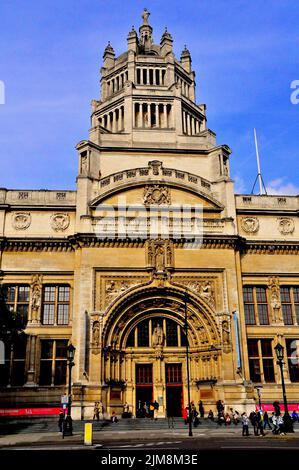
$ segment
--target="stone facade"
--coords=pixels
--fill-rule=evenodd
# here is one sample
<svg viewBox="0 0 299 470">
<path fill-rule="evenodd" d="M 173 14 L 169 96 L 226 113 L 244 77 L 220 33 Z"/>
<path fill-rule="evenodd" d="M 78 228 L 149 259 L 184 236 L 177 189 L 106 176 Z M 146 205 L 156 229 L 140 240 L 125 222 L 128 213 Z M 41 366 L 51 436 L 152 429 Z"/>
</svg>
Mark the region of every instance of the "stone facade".
<svg viewBox="0 0 299 470">
<path fill-rule="evenodd" d="M 93 402 L 102 400 L 107 417 L 114 410 L 119 414 L 126 401 L 135 417 L 143 400 L 158 399 L 160 416 L 165 416 L 167 410 L 178 415 L 187 402 L 185 342 L 185 318 L 187 314 L 190 353 L 191 397 L 196 403 L 201 399 L 206 409 L 214 409 L 217 399 L 239 410 L 253 408 L 256 399 L 255 384 L 263 384 L 263 400 L 270 403 L 281 398 L 280 378 L 274 355 L 274 346 L 279 341 L 290 350 L 291 341 L 299 338 L 299 282 L 298 253 L 299 241 L 298 196 L 276 196 L 235 195 L 229 167 L 230 147 L 216 143 L 216 135 L 206 126 L 206 106 L 195 102 L 195 74 L 192 70 L 190 52 L 184 48 L 179 61 L 174 55 L 172 37 L 166 29 L 158 46 L 153 40 L 153 30 L 149 23 L 149 13 L 145 9 L 138 35 L 134 28 L 129 32 L 126 52 L 117 57 L 110 42 L 105 49 L 101 71 L 101 99 L 92 101 L 91 127 L 88 139 L 78 143 L 79 164 L 76 191 L 25 191 L 0 189 L 0 281 L 10 287 L 10 301 L 13 308 L 24 307 L 28 316 L 26 349 L 22 359 L 15 352 L 7 361 L 7 382 L 1 386 L 1 406 L 58 404 L 65 391 L 65 344 L 70 339 L 76 348 L 75 365 L 73 372 L 73 413 L 76 418 L 92 416 Z M 289 401 L 298 401 L 299 381 L 296 365 L 291 371 L 289 352 L 286 357 L 285 376 Z M 179 405 L 171 408 L 170 392 Z M 14 367 L 22 372 L 15 378 Z"/>
</svg>

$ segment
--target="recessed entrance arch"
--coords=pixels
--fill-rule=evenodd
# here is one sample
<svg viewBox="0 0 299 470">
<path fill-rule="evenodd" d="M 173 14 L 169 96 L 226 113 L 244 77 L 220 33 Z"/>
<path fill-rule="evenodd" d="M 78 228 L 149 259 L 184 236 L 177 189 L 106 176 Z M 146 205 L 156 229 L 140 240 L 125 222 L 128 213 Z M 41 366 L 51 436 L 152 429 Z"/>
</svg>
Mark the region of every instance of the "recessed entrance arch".
<svg viewBox="0 0 299 470">
<path fill-rule="evenodd" d="M 152 286 L 134 289 L 112 305 L 107 313 L 107 319 L 103 329 L 102 340 L 103 347 L 102 382 L 111 387 L 123 387 L 118 406 L 127 401 L 134 415 L 140 415 L 139 407 L 156 399 L 159 404 L 159 416 L 181 416 L 183 406 L 187 405 L 186 358 L 185 311 L 187 307 L 188 327 L 188 338 L 190 357 L 191 383 L 193 395 L 197 401 L 197 382 L 202 379 L 219 377 L 221 350 L 221 344 L 219 331 L 211 309 L 198 297 L 190 293 L 186 299 L 185 290 L 170 285 L 163 288 Z M 109 407 L 109 394 L 107 394 L 107 404 Z"/>
</svg>

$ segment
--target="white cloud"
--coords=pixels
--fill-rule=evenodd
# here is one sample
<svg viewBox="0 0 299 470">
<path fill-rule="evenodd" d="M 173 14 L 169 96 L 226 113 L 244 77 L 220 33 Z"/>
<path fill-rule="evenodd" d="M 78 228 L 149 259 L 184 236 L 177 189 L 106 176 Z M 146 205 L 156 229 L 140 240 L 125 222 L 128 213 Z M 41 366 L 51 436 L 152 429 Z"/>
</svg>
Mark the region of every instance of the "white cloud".
<svg viewBox="0 0 299 470">
<path fill-rule="evenodd" d="M 283 178 L 278 178 L 269 182 L 266 186 L 267 192 L 270 195 L 276 194 L 285 195 L 299 195 L 299 187 L 290 182 L 285 181 L 285 177 L 281 177 Z"/>
</svg>

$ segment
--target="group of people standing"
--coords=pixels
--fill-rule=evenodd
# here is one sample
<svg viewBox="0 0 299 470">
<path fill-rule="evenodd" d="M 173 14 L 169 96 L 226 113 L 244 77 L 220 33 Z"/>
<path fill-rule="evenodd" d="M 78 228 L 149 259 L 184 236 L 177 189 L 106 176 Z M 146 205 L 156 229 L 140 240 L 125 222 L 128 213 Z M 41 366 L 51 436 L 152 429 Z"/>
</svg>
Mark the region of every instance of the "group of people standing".
<svg viewBox="0 0 299 470">
<path fill-rule="evenodd" d="M 249 436 L 249 424 L 252 425 L 255 436 L 265 436 L 265 430 L 267 429 L 271 430 L 273 434 L 279 435 L 285 435 L 285 426 L 283 417 L 280 412 L 280 409 L 276 407 L 270 418 L 267 411 L 258 410 L 256 411 L 252 411 L 248 416 L 246 412 L 242 413 L 242 436 Z M 295 410 L 292 414 L 292 419 L 294 423 L 298 419 L 298 414 Z"/>
<path fill-rule="evenodd" d="M 198 403 L 198 412 L 197 410 L 194 401 L 191 401 L 190 406 L 186 406 L 183 411 L 183 418 L 186 425 L 191 419 L 191 421 L 195 427 L 200 423 L 199 417 L 204 419 L 204 409 L 203 402 L 200 400 Z"/>
<path fill-rule="evenodd" d="M 137 413 L 137 417 L 145 418 L 149 418 L 153 420 L 157 420 L 158 418 L 159 404 L 156 399 L 155 401 L 151 402 L 139 402 L 138 407 Z"/>
</svg>

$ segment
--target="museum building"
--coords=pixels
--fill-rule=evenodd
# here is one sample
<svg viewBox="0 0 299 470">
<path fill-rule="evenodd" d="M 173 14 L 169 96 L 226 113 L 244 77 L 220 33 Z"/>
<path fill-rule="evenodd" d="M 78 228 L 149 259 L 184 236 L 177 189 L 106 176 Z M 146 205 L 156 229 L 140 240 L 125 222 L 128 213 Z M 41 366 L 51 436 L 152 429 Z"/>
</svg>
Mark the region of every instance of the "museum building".
<svg viewBox="0 0 299 470">
<path fill-rule="evenodd" d="M 299 339 L 299 272 L 298 253 L 299 241 L 298 196 L 235 195 L 229 167 L 230 147 L 216 143 L 216 134 L 207 127 L 206 104 L 197 104 L 195 96 L 195 73 L 192 69 L 190 51 L 185 47 L 179 59 L 174 56 L 172 36 L 166 29 L 158 45 L 154 41 L 148 11 L 144 10 L 139 31 L 131 30 L 127 36 L 127 51 L 117 57 L 110 42 L 104 51 L 100 82 L 101 98 L 92 102 L 90 137 L 78 143 L 77 191 L 0 189 L 0 282 L 8 288 L 7 302 L 11 310 L 18 311 L 27 321 L 26 336 L 11 348 L 6 347 L 5 364 L 0 365 L 0 408 L 59 406 L 61 397 L 65 394 L 68 375 L 66 350 L 70 340 L 76 349 L 72 374 L 73 418 L 91 418 L 95 401 L 102 401 L 106 417 L 113 412 L 120 414 L 127 402 L 134 417 L 144 402 L 159 401 L 159 416 L 180 416 L 187 403 L 186 346 L 188 342 L 191 398 L 197 404 L 201 399 L 206 410 L 214 409 L 217 400 L 240 411 L 253 409 L 257 400 L 256 386 L 262 387 L 262 402 L 267 403 L 282 399 L 280 370 L 276 363 L 274 348 L 279 341 L 285 348 L 284 375 L 289 403 L 297 403 L 299 394 L 299 373 L 296 344 Z"/>
</svg>

